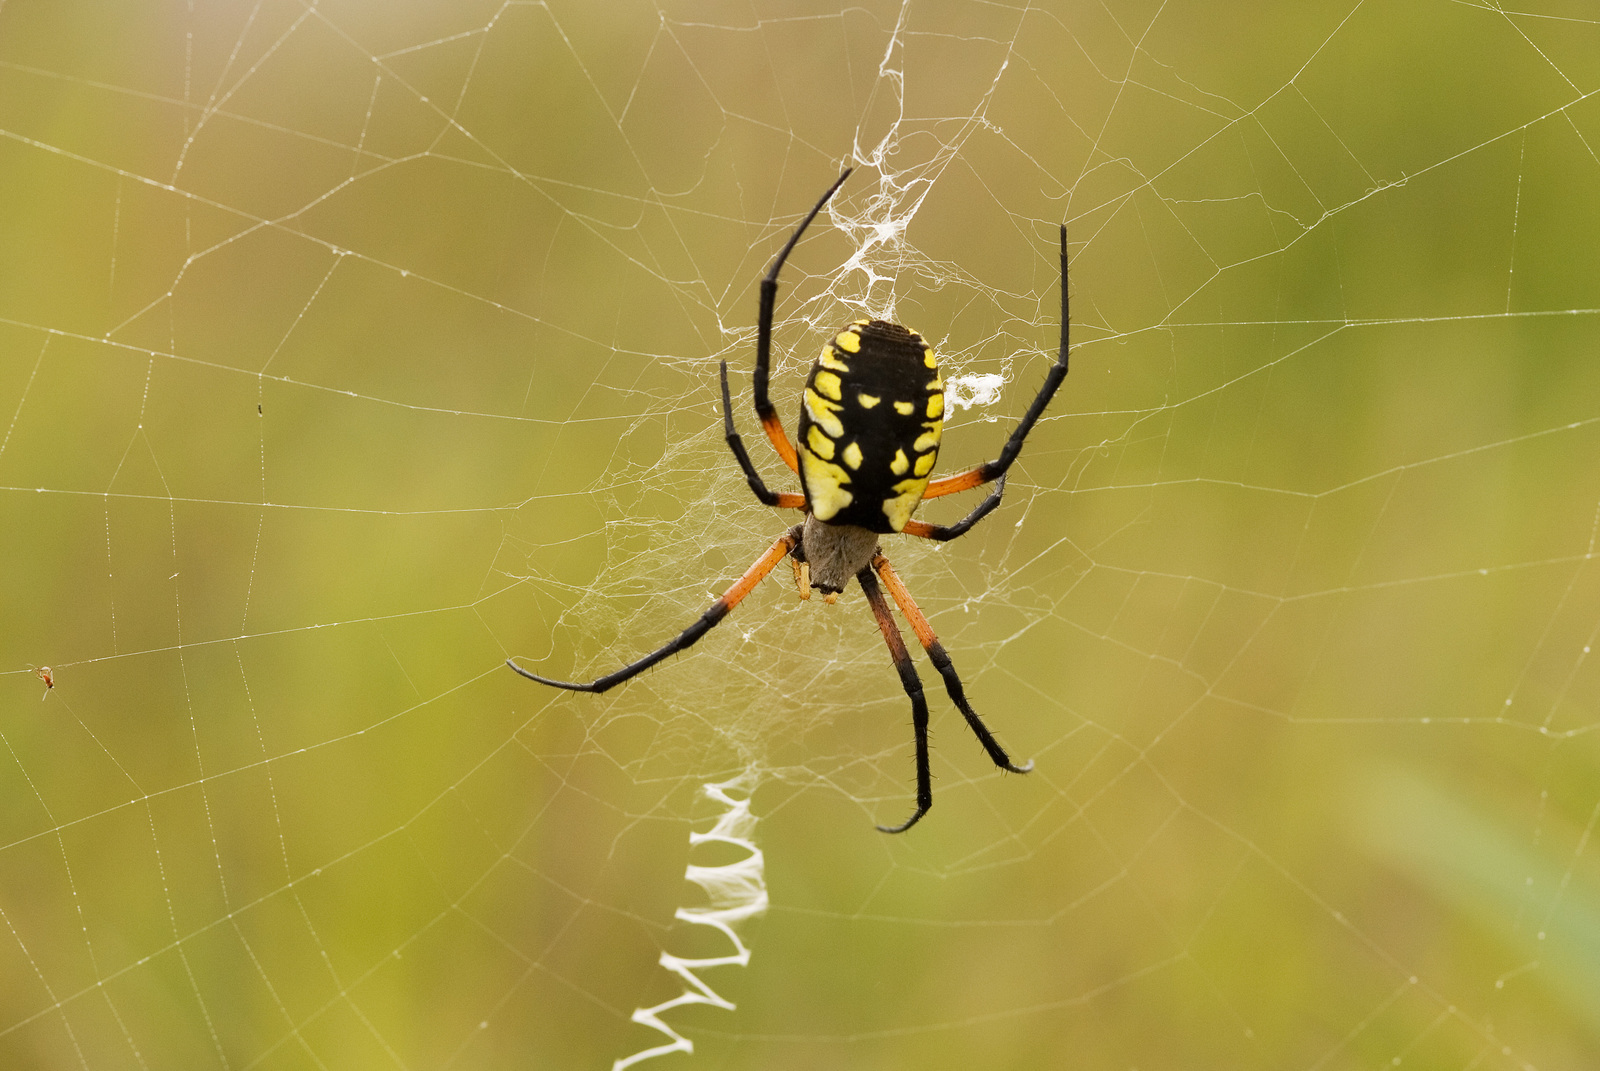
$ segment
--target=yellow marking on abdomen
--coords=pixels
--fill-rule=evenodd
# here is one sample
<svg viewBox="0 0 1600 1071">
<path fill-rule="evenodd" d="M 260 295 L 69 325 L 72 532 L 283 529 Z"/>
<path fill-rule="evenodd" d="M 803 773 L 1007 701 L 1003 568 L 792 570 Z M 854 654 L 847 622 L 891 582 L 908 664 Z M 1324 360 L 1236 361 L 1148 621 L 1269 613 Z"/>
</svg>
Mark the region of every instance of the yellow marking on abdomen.
<svg viewBox="0 0 1600 1071">
<path fill-rule="evenodd" d="M 845 429 L 835 413 L 842 409 L 842 405 L 824 399 L 815 391 L 809 388 L 804 391 L 803 402 L 807 415 L 831 438 L 841 438 Z"/>
<path fill-rule="evenodd" d="M 903 480 L 893 486 L 898 494 L 884 500 L 882 509 L 894 531 L 899 532 L 903 530 L 921 499 L 928 483 L 926 478 Z"/>
<path fill-rule="evenodd" d="M 854 496 L 844 485 L 850 483 L 850 476 L 840 466 L 818 458 L 808 449 L 801 449 L 800 462 L 803 470 L 809 505 L 818 520 L 827 521 L 849 506 Z"/>
<path fill-rule="evenodd" d="M 814 425 L 808 429 L 807 441 L 806 445 L 812 453 L 824 460 L 832 460 L 835 452 L 835 446 L 832 440 L 827 437 L 818 426 Z"/>
<path fill-rule="evenodd" d="M 842 373 L 846 373 L 850 371 L 849 365 L 840 359 L 834 346 L 830 343 L 824 345 L 818 359 L 818 364 L 823 368 Z"/>
</svg>

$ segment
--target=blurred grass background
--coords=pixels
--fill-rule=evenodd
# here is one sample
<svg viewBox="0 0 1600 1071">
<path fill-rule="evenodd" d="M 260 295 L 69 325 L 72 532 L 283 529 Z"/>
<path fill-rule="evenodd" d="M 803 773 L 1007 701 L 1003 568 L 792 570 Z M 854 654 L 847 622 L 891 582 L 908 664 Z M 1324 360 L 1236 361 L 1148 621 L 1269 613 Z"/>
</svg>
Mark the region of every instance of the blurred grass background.
<svg viewBox="0 0 1600 1071">
<path fill-rule="evenodd" d="M 773 909 L 743 931 L 754 958 L 704 979 L 739 1007 L 674 1012 L 701 1065 L 725 1067 L 1588 1068 L 1600 1058 L 1600 754 L 1597 749 L 1600 487 L 1600 29 L 1589 6 L 1554 2 L 1515 14 L 1462 3 L 1151 4 L 297 3 L 102 4 L 7 0 L 0 17 L 0 1058 L 4 1068 L 596 1068 L 660 1040 L 628 1016 L 679 991 L 656 957 L 726 951 L 672 915 L 701 894 L 683 881 L 688 832 L 712 821 L 698 786 L 751 768 Z M 1006 374 L 1001 400 L 951 421 L 942 470 L 990 457 L 1027 403 L 1056 343 L 1054 225 L 1071 228 L 1074 369 L 991 519 L 957 544 L 886 546 L 950 649 L 977 707 L 1033 774 L 999 778 L 932 681 L 937 806 L 911 835 L 881 836 L 912 804 L 908 707 L 860 597 L 800 606 L 781 572 L 693 652 L 602 698 L 548 692 L 509 673 L 508 654 L 565 678 L 603 672 L 673 636 L 790 521 L 754 504 L 720 440 L 716 362 L 734 369 L 737 414 L 768 480 L 788 488 L 748 409 L 757 277 L 802 213 L 850 159 L 861 167 L 790 263 L 781 297 L 775 399 L 787 418 L 818 338 L 865 311 L 893 313 L 939 342 L 948 373 Z M 860 270 L 840 271 L 877 222 L 909 223 Z"/>
</svg>

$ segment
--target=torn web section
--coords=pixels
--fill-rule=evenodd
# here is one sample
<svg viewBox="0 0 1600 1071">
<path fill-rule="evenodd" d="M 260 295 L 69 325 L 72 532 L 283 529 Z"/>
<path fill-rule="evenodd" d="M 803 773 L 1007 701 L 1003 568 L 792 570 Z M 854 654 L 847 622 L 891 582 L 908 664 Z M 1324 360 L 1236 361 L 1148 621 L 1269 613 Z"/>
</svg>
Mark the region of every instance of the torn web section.
<svg viewBox="0 0 1600 1071">
<path fill-rule="evenodd" d="M 946 401 L 952 410 L 985 408 L 997 402 L 1005 385 L 1005 377 L 996 373 L 969 373 L 946 378 Z"/>
</svg>

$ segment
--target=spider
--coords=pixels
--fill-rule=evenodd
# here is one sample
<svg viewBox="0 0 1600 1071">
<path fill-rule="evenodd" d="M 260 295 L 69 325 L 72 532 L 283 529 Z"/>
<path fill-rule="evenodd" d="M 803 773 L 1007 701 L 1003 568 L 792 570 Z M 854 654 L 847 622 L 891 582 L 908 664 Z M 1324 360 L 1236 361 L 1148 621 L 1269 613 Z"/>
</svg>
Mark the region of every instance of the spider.
<svg viewBox="0 0 1600 1071">
<path fill-rule="evenodd" d="M 865 595 L 912 706 L 917 786 L 915 811 L 903 824 L 876 827 L 887 833 L 905 832 L 932 808 L 927 705 L 921 683 L 878 581 L 911 625 L 952 700 L 995 765 L 1008 772 L 1027 773 L 1033 764 L 1016 765 L 970 704 L 949 655 L 879 546 L 879 536 L 897 532 L 944 542 L 962 536 L 1000 504 L 1008 469 L 1068 372 L 1067 244 L 1064 224 L 1060 230 L 1061 330 L 1058 356 L 1034 400 L 994 460 L 958 474 L 930 480 L 942 433 L 945 394 L 934 351 L 917 332 L 882 320 L 857 319 L 829 340 L 812 366 L 803 396 L 796 443 L 791 443 L 767 395 L 772 322 L 780 269 L 809 225 L 851 173 L 847 168 L 804 218 L 761 280 L 753 390 L 755 411 L 778 456 L 800 479 L 802 494 L 771 492 L 754 466 L 733 421 L 726 360 L 720 366 L 725 439 L 756 497 L 765 505 L 801 510 L 805 519 L 784 533 L 703 615 L 668 644 L 614 672 L 585 684 L 538 676 L 507 659 L 511 669 L 532 680 L 567 690 L 602 693 L 690 646 L 721 622 L 786 556 L 791 556 L 801 599 L 820 589 L 831 605 L 853 577 Z M 994 482 L 994 490 L 963 519 L 948 527 L 911 518 L 920 502 Z"/>
</svg>

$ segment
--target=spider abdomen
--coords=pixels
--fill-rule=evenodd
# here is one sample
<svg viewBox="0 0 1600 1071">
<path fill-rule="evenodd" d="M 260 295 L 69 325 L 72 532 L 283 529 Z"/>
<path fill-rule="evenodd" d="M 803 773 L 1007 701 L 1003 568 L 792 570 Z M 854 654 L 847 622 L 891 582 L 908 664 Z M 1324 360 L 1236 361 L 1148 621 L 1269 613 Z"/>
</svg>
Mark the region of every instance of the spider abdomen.
<svg viewBox="0 0 1600 1071">
<path fill-rule="evenodd" d="M 923 496 L 936 461 L 943 423 L 944 392 L 934 351 L 916 332 L 882 320 L 856 320 L 827 342 L 813 366 L 804 392 L 796 446 L 808 510 L 820 523 L 860 527 L 876 534 L 902 531 Z"/>
</svg>

